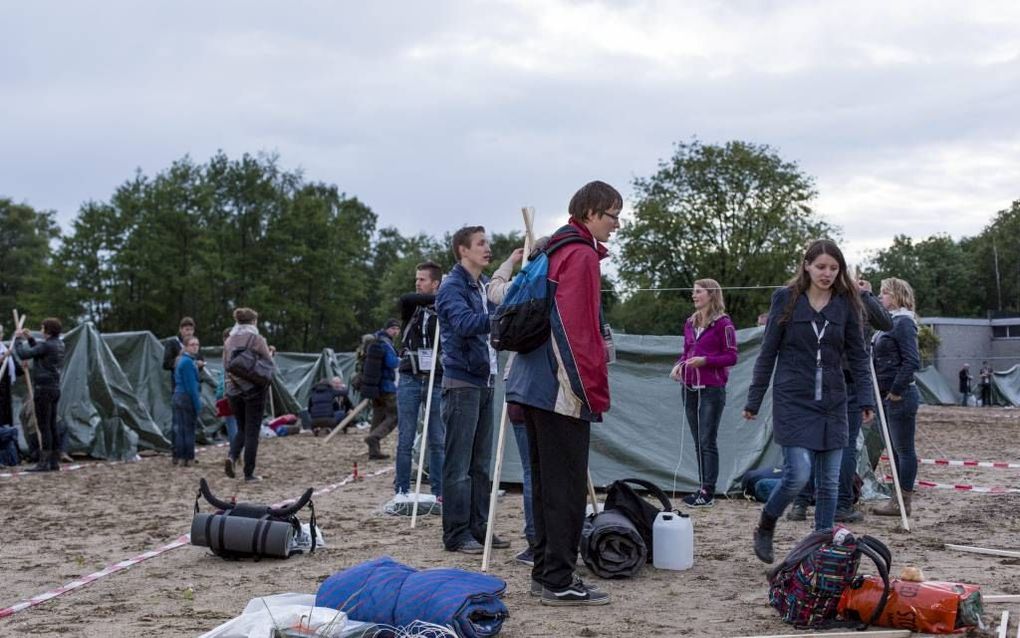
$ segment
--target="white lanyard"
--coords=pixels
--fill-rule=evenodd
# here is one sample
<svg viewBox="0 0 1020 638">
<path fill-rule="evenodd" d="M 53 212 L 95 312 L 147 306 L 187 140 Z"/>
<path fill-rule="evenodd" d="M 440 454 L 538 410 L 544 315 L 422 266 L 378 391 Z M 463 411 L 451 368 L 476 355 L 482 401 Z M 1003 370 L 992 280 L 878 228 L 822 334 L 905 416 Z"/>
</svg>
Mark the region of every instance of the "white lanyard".
<svg viewBox="0 0 1020 638">
<path fill-rule="evenodd" d="M 815 393 L 814 400 L 819 401 L 822 399 L 822 383 L 823 373 L 821 343 L 829 323 L 826 319 L 820 331 L 813 319 L 811 325 L 817 339 L 816 362 L 815 389 Z"/>
</svg>

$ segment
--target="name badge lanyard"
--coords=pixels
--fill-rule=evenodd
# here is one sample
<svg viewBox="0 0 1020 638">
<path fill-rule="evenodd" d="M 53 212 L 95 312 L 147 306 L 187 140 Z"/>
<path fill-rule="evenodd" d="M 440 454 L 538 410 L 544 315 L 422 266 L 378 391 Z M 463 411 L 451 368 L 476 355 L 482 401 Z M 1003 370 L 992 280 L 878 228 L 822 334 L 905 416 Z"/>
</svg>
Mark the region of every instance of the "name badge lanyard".
<svg viewBox="0 0 1020 638">
<path fill-rule="evenodd" d="M 417 349 L 418 372 L 424 373 L 432 370 L 434 364 L 432 354 L 432 350 L 429 343 L 428 323 L 432 315 L 427 308 L 423 308 L 422 319 L 418 327 L 421 334 L 422 343 L 425 347 Z"/>
<path fill-rule="evenodd" d="M 816 361 L 815 390 L 814 400 L 819 401 L 822 399 L 823 370 L 821 344 L 826 330 L 829 324 L 829 320 L 825 320 L 824 324 L 820 330 L 814 321 L 810 322 L 817 340 Z"/>
</svg>

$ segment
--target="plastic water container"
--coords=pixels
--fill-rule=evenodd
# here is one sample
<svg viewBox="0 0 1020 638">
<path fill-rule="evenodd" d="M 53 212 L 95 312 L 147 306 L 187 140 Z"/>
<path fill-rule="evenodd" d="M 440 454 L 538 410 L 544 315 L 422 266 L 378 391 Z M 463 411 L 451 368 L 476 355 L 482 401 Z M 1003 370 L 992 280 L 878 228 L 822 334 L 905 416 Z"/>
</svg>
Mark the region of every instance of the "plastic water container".
<svg viewBox="0 0 1020 638">
<path fill-rule="evenodd" d="M 685 570 L 693 566 L 694 558 L 693 525 L 689 516 L 672 512 L 660 512 L 655 519 L 653 526 L 653 566 L 658 569 Z"/>
</svg>

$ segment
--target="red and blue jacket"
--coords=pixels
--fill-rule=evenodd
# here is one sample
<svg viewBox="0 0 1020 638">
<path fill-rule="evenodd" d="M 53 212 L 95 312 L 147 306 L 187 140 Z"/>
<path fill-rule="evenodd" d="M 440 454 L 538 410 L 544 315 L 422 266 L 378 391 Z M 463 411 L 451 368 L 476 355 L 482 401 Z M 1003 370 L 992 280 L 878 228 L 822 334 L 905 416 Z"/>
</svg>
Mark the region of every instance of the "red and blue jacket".
<svg viewBox="0 0 1020 638">
<path fill-rule="evenodd" d="M 601 331 L 601 276 L 599 262 L 608 255 L 608 250 L 596 240 L 583 224 L 572 220 L 550 238 L 550 244 L 557 243 L 566 233 L 582 235 L 587 241 L 567 244 L 550 254 L 548 276 L 553 303 L 550 312 L 551 334 L 547 342 L 532 352 L 518 354 L 506 383 L 506 400 L 591 422 L 602 420 L 602 414 L 610 409 L 610 400 L 606 348 Z"/>
</svg>

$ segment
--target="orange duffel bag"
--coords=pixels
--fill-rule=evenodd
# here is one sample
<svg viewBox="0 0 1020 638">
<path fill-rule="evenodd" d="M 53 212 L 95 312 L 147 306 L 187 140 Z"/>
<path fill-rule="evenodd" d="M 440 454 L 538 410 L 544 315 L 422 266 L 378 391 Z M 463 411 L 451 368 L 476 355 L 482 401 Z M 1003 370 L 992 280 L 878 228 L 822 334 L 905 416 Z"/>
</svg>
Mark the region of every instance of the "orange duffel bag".
<svg viewBox="0 0 1020 638">
<path fill-rule="evenodd" d="M 878 626 L 930 633 L 951 633 L 977 625 L 982 612 L 981 594 L 978 586 L 974 585 L 937 581 L 918 582 L 893 579 L 889 596 L 883 612 L 873 624 Z M 875 576 L 859 576 L 843 593 L 837 610 L 841 617 L 851 620 L 870 618 L 882 595 L 884 587 L 880 578 Z"/>
</svg>

